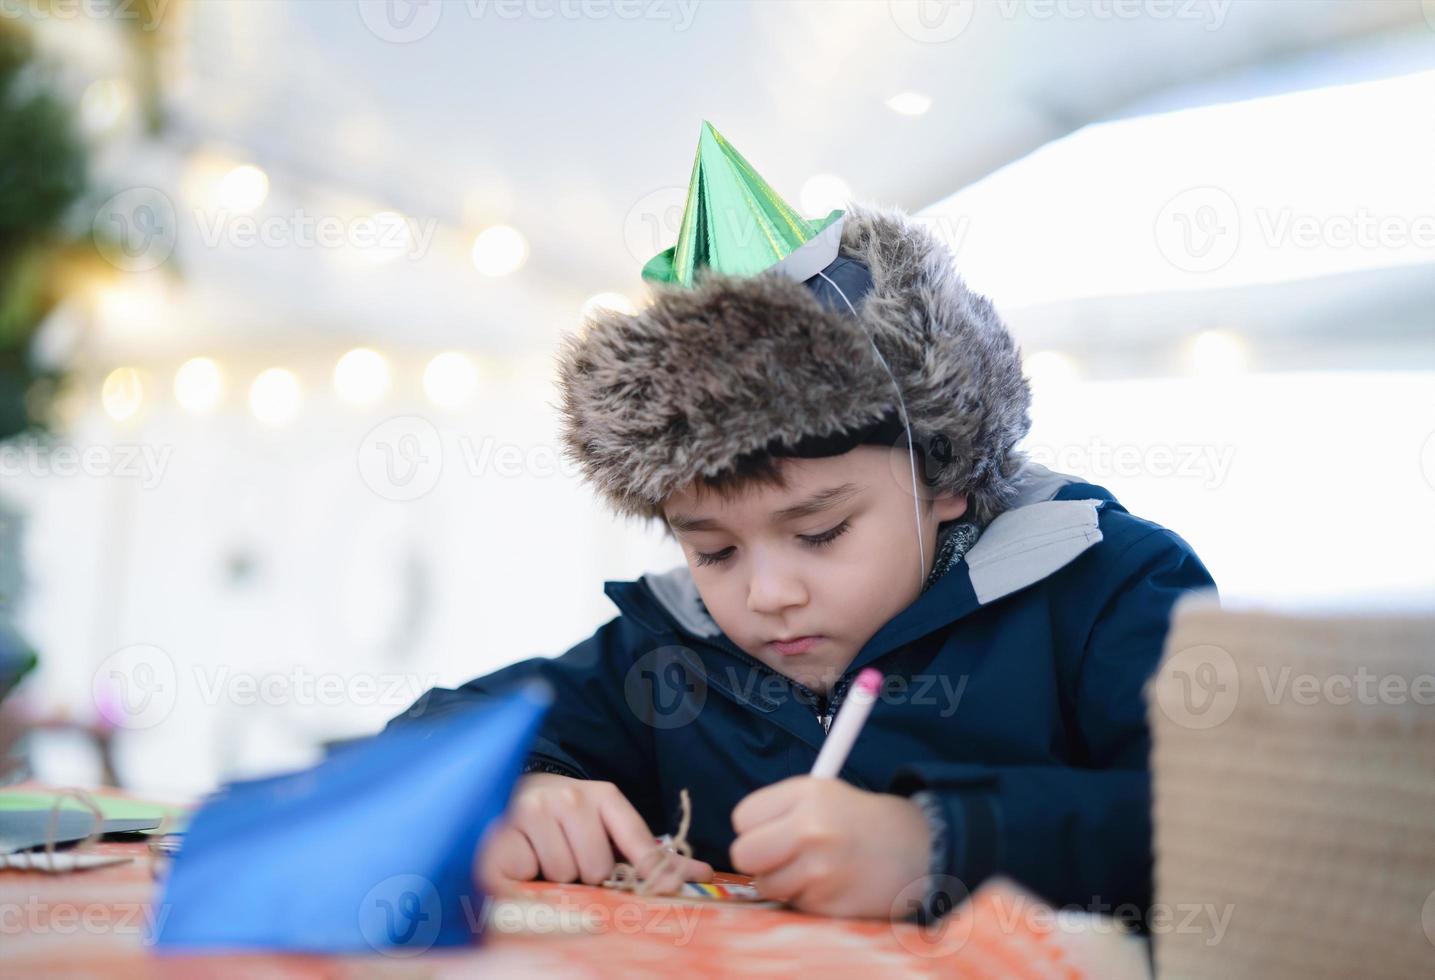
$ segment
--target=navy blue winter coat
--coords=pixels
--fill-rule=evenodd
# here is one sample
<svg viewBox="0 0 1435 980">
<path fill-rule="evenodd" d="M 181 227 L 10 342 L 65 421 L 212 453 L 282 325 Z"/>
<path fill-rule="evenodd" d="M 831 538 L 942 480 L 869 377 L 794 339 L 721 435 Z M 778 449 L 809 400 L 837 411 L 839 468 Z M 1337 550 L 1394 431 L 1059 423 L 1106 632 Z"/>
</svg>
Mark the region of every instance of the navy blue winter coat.
<svg viewBox="0 0 1435 980">
<path fill-rule="evenodd" d="M 1030 465 L 1016 505 L 990 522 L 968 554 L 868 640 L 844 675 L 844 683 L 869 664 L 888 678 L 841 776 L 859 788 L 907 795 L 926 788 L 938 798 L 948 829 L 947 872 L 972 889 L 993 873 L 1005 873 L 1056 904 L 1149 904 L 1151 895 L 1151 795 L 1143 687 L 1159 661 L 1173 603 L 1186 591 L 1215 585 L 1191 547 L 1175 533 L 1130 514 L 1103 488 Z M 685 566 L 671 572 L 604 584 L 620 614 L 560 657 L 527 660 L 450 690 L 431 690 L 390 726 L 430 719 L 534 674 L 547 680 L 556 696 L 530 760 L 540 767 L 617 784 L 658 834 L 675 828 L 679 789 L 689 788 L 694 807 L 690 834 L 695 856 L 720 869 L 730 867 L 731 811 L 757 788 L 809 771 L 826 734 L 813 705 L 791 683 L 731 643 L 704 609 Z"/>
</svg>

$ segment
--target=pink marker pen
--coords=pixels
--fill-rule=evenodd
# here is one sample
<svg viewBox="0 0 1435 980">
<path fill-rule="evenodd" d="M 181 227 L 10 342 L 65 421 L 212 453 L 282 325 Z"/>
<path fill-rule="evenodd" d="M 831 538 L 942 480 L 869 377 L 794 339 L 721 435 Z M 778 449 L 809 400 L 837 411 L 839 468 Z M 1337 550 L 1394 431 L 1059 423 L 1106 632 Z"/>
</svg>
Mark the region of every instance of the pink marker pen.
<svg viewBox="0 0 1435 980">
<path fill-rule="evenodd" d="M 824 742 L 811 772 L 813 777 L 836 778 L 844 764 L 854 743 L 867 719 L 882 681 L 882 676 L 878 670 L 866 667 L 856 678 L 852 690 L 842 705 Z"/>
</svg>

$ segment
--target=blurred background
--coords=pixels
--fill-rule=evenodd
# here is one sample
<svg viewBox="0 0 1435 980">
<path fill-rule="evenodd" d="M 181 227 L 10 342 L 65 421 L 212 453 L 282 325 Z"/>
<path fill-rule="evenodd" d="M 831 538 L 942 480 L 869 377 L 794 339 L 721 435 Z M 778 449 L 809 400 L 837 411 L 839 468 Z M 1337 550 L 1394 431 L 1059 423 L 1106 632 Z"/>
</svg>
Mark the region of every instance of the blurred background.
<svg viewBox="0 0 1435 980">
<path fill-rule="evenodd" d="M 642 304 L 641 263 L 674 241 L 701 120 L 710 120 L 781 193 L 814 217 L 855 198 L 918 211 L 950 243 L 971 286 L 991 296 L 1018 336 L 1037 397 L 1027 450 L 1035 460 L 1108 487 L 1130 508 L 1189 539 L 1229 598 L 1323 609 L 1369 609 L 1431 602 L 1435 567 L 1435 1 L 1030 0 L 1026 2 L 717 2 L 713 0 L 299 0 L 0 0 L 0 666 L 25 675 L 5 703 L 13 772 L 60 784 L 116 782 L 143 793 L 188 797 L 228 779 L 305 764 L 326 744 L 374 731 L 432 684 L 453 685 L 524 656 L 561 653 L 614 614 L 600 584 L 682 562 L 657 531 L 607 517 L 557 449 L 551 355 L 588 306 Z"/>
</svg>

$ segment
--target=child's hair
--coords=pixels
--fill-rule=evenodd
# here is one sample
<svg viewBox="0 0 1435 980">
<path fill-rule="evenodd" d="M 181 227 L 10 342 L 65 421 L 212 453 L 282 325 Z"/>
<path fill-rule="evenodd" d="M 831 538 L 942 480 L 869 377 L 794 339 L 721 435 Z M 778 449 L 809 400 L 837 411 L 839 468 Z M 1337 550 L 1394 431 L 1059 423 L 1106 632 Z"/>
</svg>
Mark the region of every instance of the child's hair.
<svg viewBox="0 0 1435 980">
<path fill-rule="evenodd" d="M 739 456 L 733 466 L 715 475 L 702 476 L 695 484 L 696 496 L 700 499 L 710 490 L 725 498 L 736 497 L 753 488 L 787 489 L 788 485 L 781 461 L 792 457 L 781 456 L 765 450 L 759 450 Z M 935 485 L 934 475 L 928 471 L 925 454 L 919 446 L 914 449 L 917 472 L 929 490 Z M 922 494 L 923 508 L 929 512 L 935 502 L 932 494 Z M 663 525 L 666 536 L 673 537 L 670 526 L 664 520 Z M 906 448 L 892 447 L 906 456 Z"/>
</svg>

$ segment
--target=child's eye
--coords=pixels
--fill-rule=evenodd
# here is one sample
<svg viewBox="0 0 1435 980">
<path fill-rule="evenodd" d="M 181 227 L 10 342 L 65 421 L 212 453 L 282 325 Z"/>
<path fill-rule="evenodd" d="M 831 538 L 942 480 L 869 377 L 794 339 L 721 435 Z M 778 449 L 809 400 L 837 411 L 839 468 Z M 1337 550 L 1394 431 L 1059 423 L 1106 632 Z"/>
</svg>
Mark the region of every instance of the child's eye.
<svg viewBox="0 0 1435 980">
<path fill-rule="evenodd" d="M 709 554 L 710 553 L 695 552 L 695 557 L 696 563 L 700 566 L 719 564 L 728 560 L 734 550 L 731 546 L 718 552 Z"/>
<path fill-rule="evenodd" d="M 798 535 L 799 539 L 814 548 L 819 548 L 832 542 L 850 528 L 850 520 L 844 520 L 833 528 L 815 535 Z M 735 549 L 731 546 L 713 553 L 694 552 L 695 561 L 698 566 L 705 566 L 721 564 L 729 560 Z"/>
<path fill-rule="evenodd" d="M 850 520 L 844 520 L 831 529 L 815 535 L 799 535 L 803 541 L 814 547 L 820 547 L 830 543 L 849 529 L 850 525 Z"/>
</svg>

